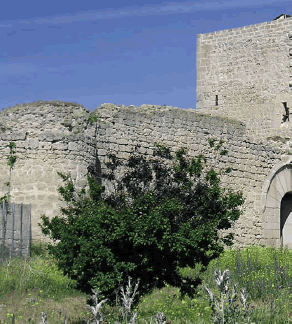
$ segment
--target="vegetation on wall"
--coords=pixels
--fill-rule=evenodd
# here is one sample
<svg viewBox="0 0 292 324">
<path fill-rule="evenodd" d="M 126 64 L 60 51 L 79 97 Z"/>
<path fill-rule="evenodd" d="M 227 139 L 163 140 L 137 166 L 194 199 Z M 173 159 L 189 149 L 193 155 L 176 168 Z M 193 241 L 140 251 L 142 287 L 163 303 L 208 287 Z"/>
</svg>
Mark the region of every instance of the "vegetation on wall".
<svg viewBox="0 0 292 324">
<path fill-rule="evenodd" d="M 94 115 L 90 115 L 88 119 L 88 123 L 92 124 L 98 121 L 98 120 L 100 116 Z"/>
<path fill-rule="evenodd" d="M 4 183 L 7 187 L 7 194 L 6 194 L 0 198 L 0 204 L 2 205 L 4 200 L 5 204 L 6 216 L 3 220 L 2 218 L 3 224 L 3 232 L 2 242 L 5 242 L 6 231 L 7 219 L 8 216 L 11 212 L 11 197 L 10 193 L 11 189 L 11 178 L 12 170 L 16 161 L 15 151 L 16 145 L 14 142 L 10 142 L 9 145 L 10 150 L 10 154 L 7 159 L 7 164 L 9 167 L 9 179 L 10 180 L 5 183 Z M 2 260 L 4 251 L 2 245 Z"/>
<path fill-rule="evenodd" d="M 8 190 L 7 194 L 6 194 L 0 198 L 0 202 L 1 204 L 4 200 L 6 204 L 6 211 L 8 207 L 8 205 L 11 201 L 11 197 L 10 193 L 11 189 L 11 178 L 12 170 L 16 161 L 15 151 L 16 145 L 14 142 L 10 142 L 9 145 L 10 150 L 10 154 L 7 159 L 7 164 L 9 167 L 9 181 L 4 184 L 8 187 L 7 191 Z"/>
</svg>

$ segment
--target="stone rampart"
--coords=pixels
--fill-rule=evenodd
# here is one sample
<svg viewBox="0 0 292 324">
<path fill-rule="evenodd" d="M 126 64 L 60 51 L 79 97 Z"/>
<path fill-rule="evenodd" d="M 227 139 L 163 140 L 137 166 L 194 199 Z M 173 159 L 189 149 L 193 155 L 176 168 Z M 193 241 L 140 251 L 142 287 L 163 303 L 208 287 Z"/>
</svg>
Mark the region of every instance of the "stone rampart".
<svg viewBox="0 0 292 324">
<path fill-rule="evenodd" d="M 87 166 L 95 160 L 95 144 L 94 137 L 88 131 L 87 124 L 90 111 L 82 106 L 70 103 L 50 102 L 36 102 L 31 104 L 20 105 L 2 110 L 0 114 L 1 121 L 0 130 L 0 152 L 1 156 L 0 163 L 0 172 L 1 176 L 0 191 L 1 196 L 7 193 L 7 187 L 3 184 L 9 180 L 9 168 L 7 164 L 7 158 L 11 152 L 7 144 L 13 140 L 16 144 L 16 159 L 11 178 L 11 192 L 12 202 L 28 204 L 32 203 L 32 240 L 38 240 L 43 239 L 40 229 L 37 225 L 42 214 L 49 216 L 57 215 L 60 207 L 65 205 L 59 199 L 60 195 L 57 190 L 63 182 L 56 172 L 71 173 L 73 179 L 80 188 L 85 186 L 85 174 L 87 170 Z"/>
<path fill-rule="evenodd" d="M 219 117 L 213 117 L 207 114 L 203 114 L 191 109 L 182 109 L 170 107 L 149 106 L 133 107 L 117 107 L 112 104 L 105 104 L 96 109 L 92 114 L 99 116 L 97 124 L 97 143 L 99 150 L 100 165 L 104 165 L 105 156 L 107 152 L 115 152 L 117 156 L 127 158 L 136 145 L 141 144 L 141 153 L 152 154 L 155 142 L 168 146 L 175 150 L 182 146 L 188 148 L 190 155 L 195 156 L 202 152 L 208 156 L 208 140 L 213 138 L 225 140 L 224 148 L 228 149 L 228 155 L 219 157 L 219 168 L 224 169 L 231 165 L 233 171 L 222 178 L 223 186 L 237 190 L 242 190 L 246 200 L 244 208 L 244 213 L 234 228 L 236 236 L 235 247 L 241 247 L 247 244 L 273 244 L 274 240 L 267 240 L 265 236 L 265 220 L 262 213 L 262 188 L 265 180 L 273 166 L 281 161 L 281 150 L 264 142 L 255 142 L 246 135 L 246 128 L 244 124 L 235 120 Z"/>
<path fill-rule="evenodd" d="M 7 160 L 9 153 L 8 145 L 10 141 L 15 141 L 17 159 L 12 173 L 11 186 L 12 201 L 19 203 L 32 204 L 32 240 L 49 240 L 41 234 L 38 223 L 42 214 L 52 217 L 60 214 L 60 207 L 64 205 L 56 188 L 63 184 L 56 171 L 71 172 L 73 180 L 79 188 L 86 188 L 86 177 L 87 167 L 95 161 L 96 154 L 103 169 L 107 153 L 111 152 L 122 158 L 127 158 L 137 145 L 140 145 L 139 153 L 152 154 L 155 142 L 168 146 L 175 150 L 183 146 L 187 148 L 191 157 L 201 153 L 208 154 L 208 140 L 214 138 L 224 140 L 223 148 L 228 150 L 227 155 L 219 156 L 218 168 L 232 167 L 232 171 L 221 179 L 225 186 L 237 190 L 242 190 L 246 199 L 244 213 L 234 227 L 236 242 L 235 246 L 239 247 L 248 244 L 263 244 L 267 242 L 264 232 L 264 221 L 262 211 L 262 191 L 263 185 L 273 166 L 281 161 L 281 150 L 262 142 L 255 142 L 246 135 L 246 125 L 235 120 L 203 114 L 191 109 L 182 109 L 165 106 L 153 106 L 129 107 L 106 104 L 102 105 L 91 112 L 82 106 L 73 103 L 51 102 L 38 102 L 5 109 L 1 114 L 1 127 L 0 148 L 1 152 L 0 167 L 1 174 L 0 193 L 1 197 L 7 191 L 3 183 L 8 181 L 9 171 Z"/>
</svg>

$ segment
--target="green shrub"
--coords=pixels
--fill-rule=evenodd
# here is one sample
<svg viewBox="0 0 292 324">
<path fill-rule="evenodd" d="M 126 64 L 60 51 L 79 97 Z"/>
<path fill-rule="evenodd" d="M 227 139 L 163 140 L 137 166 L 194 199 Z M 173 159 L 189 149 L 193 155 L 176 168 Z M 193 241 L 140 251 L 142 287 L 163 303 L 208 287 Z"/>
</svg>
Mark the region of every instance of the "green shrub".
<svg viewBox="0 0 292 324">
<path fill-rule="evenodd" d="M 70 175 L 59 174 L 67 186 L 59 188 L 59 192 L 67 203 L 68 208 L 60 208 L 64 217 L 53 217 L 51 221 L 43 214 L 41 227 L 44 234 L 55 240 L 60 240 L 57 244 L 48 246 L 49 251 L 58 261 L 58 267 L 72 279 L 77 280 L 77 289 L 90 295 L 92 288 L 101 290 L 113 306 L 116 299 L 116 287 L 124 284 L 129 276 L 135 280 L 140 279 L 140 291 L 137 300 L 154 289 L 163 287 L 165 283 L 182 288 L 183 293 L 192 296 L 194 291 L 184 290 L 179 269 L 201 263 L 203 269 L 224 251 L 224 244 L 231 245 L 233 238 L 232 234 L 219 238 L 217 234 L 218 230 L 230 228 L 233 221 L 237 220 L 241 214 L 239 207 L 243 202 L 242 193 L 221 189 L 219 176 L 214 169 L 207 167 L 205 158 L 201 155 L 195 159 L 187 157 L 185 148 L 179 149 L 173 158 L 169 149 L 158 144 L 151 159 L 139 154 L 132 154 L 125 163 L 114 155 L 109 155 L 108 172 L 103 174 L 103 178 L 111 181 L 114 189 L 112 193 L 105 193 L 105 189 L 88 173 L 89 195 L 85 195 L 85 190 L 80 191 L 77 196 Z M 196 285 L 200 283 L 200 278 L 187 278 Z M 121 169 L 125 171 L 121 177 L 116 176 Z"/>
</svg>

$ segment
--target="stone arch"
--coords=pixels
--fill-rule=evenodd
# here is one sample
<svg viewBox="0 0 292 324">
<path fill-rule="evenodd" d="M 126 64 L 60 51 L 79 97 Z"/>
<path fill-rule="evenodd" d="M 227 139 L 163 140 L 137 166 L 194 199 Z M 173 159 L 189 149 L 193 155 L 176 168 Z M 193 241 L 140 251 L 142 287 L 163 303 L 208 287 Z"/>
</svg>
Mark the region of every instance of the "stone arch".
<svg viewBox="0 0 292 324">
<path fill-rule="evenodd" d="M 290 225 L 292 222 L 292 158 L 285 156 L 285 160 L 274 167 L 265 182 L 262 194 L 263 218 L 263 234 L 267 245 L 274 246 L 278 248 L 282 245 L 281 244 L 285 245 L 289 243 L 289 239 L 288 235 L 292 227 Z M 292 248 L 291 244 L 290 248 Z"/>
</svg>

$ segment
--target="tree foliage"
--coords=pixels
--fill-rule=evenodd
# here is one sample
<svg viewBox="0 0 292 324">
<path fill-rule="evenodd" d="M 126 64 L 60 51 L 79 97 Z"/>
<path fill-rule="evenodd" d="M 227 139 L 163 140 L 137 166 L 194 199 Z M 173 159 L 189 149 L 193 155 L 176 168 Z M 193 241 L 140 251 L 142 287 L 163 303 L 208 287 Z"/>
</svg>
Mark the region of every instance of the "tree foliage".
<svg viewBox="0 0 292 324">
<path fill-rule="evenodd" d="M 182 279 L 178 272 L 179 268 L 201 264 L 206 267 L 210 261 L 224 251 L 224 244 L 231 245 L 233 238 L 232 234 L 219 238 L 217 230 L 230 228 L 233 222 L 237 220 L 241 214 L 240 207 L 243 203 L 242 193 L 222 188 L 218 174 L 214 169 L 207 166 L 205 157 L 201 154 L 196 158 L 188 158 L 186 149 L 181 148 L 172 156 L 170 149 L 157 144 L 152 157 L 148 159 L 145 155 L 133 153 L 127 161 L 123 161 L 110 154 L 106 173 L 101 176 L 112 183 L 114 189 L 109 193 L 105 192 L 105 188 L 96 181 L 93 172 L 87 174 L 89 189 L 88 194 L 83 190 L 76 195 L 74 186 L 69 174 L 58 173 L 67 185 L 59 188 L 59 192 L 67 203 L 67 208 L 61 208 L 62 216 L 55 216 L 51 220 L 43 214 L 41 227 L 44 234 L 59 242 L 48 247 L 49 251 L 58 261 L 58 267 L 71 278 L 77 281 L 77 289 L 90 295 L 92 287 L 100 289 L 113 306 L 118 285 L 125 283 L 129 275 L 133 280 L 140 278 L 139 293 L 140 297 L 152 291 L 155 287 L 160 288 L 166 283 L 179 288 L 182 284 Z"/>
</svg>

